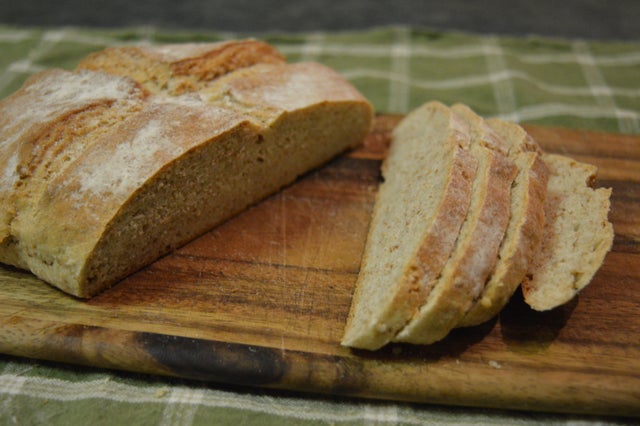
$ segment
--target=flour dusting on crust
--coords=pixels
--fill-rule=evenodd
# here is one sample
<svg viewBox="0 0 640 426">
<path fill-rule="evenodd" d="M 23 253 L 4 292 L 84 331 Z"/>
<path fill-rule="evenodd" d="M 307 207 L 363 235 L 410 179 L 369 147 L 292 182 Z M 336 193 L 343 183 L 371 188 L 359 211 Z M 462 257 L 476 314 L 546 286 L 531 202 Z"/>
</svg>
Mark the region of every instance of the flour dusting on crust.
<svg viewBox="0 0 640 426">
<path fill-rule="evenodd" d="M 152 120 L 139 130 L 133 139 L 118 144 L 110 159 L 99 168 L 84 169 L 79 177 L 80 187 L 78 191 L 80 197 L 88 192 L 98 195 L 116 194 L 121 196 L 129 194 L 146 180 L 146 173 L 140 173 L 146 171 L 145 164 L 154 164 L 153 158 L 161 152 L 174 156 L 180 155 L 182 150 L 180 146 L 176 146 L 168 136 L 166 130 L 166 125 L 156 120 Z"/>
</svg>

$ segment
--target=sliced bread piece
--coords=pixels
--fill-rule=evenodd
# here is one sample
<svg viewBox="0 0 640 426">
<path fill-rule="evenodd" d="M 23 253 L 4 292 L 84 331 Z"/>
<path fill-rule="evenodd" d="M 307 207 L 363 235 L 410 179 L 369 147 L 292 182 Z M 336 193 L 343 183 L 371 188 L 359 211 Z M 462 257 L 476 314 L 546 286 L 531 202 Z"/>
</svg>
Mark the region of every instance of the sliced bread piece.
<svg viewBox="0 0 640 426">
<path fill-rule="evenodd" d="M 411 320 L 395 337 L 395 341 L 419 344 L 428 344 L 442 339 L 456 326 L 482 292 L 484 285 L 496 262 L 499 247 L 505 233 L 509 219 L 511 185 L 517 171 L 512 161 L 505 155 L 507 151 L 506 146 L 481 117 L 463 105 L 457 105 L 451 109 L 467 123 L 471 130 L 471 144 L 470 153 L 478 160 L 478 171 L 473 182 L 470 206 L 453 251 L 425 302 Z"/>
<path fill-rule="evenodd" d="M 406 116 L 394 131 L 389 153 L 382 169 L 384 180 L 378 192 L 362 262 L 342 342 L 346 346 L 374 350 L 386 344 L 404 327 L 424 301 L 450 254 L 461 226 L 467 213 L 471 197 L 471 188 L 476 168 L 476 160 L 469 153 L 469 135 L 467 125 L 447 107 L 439 102 L 430 102 L 416 109 Z"/>
<path fill-rule="evenodd" d="M 566 303 L 588 284 L 601 265 L 613 242 L 614 233 L 612 224 L 608 220 L 611 189 L 605 188 L 592 189 L 597 170 L 595 166 L 579 162 L 564 156 L 553 154 L 545 154 L 543 158 L 550 172 L 547 197 L 545 203 L 546 222 L 540 247 L 536 254 L 528 277 L 522 284 L 522 289 L 525 300 L 533 309 L 541 311 L 552 309 Z"/>
<path fill-rule="evenodd" d="M 531 266 L 532 259 L 539 245 L 544 225 L 544 201 L 547 188 L 548 170 L 541 158 L 541 151 L 535 142 L 522 127 L 517 124 L 498 119 L 491 119 L 486 121 L 498 135 L 510 145 L 509 155 L 517 166 L 518 172 L 511 190 L 511 217 L 499 253 L 496 265 L 480 297 L 458 325 L 463 327 L 477 325 L 494 317 L 504 307 L 525 277 Z"/>
<path fill-rule="evenodd" d="M 369 130 L 373 112 L 370 104 L 347 82 L 327 67 L 277 64 L 272 67 L 251 66 L 252 72 L 237 78 L 224 91 L 234 95 L 206 102 L 199 92 L 178 96 L 162 92 L 151 95 L 130 78 L 93 71 L 47 71 L 33 77 L 22 89 L 0 103 L 2 117 L 18 117 L 25 126 L 35 121 L 37 127 L 3 126 L 0 130 L 0 194 L 3 199 L 0 262 L 23 268 L 64 291 L 80 297 L 90 297 L 176 247 L 183 244 L 290 182 L 302 174 L 361 141 Z"/>
</svg>

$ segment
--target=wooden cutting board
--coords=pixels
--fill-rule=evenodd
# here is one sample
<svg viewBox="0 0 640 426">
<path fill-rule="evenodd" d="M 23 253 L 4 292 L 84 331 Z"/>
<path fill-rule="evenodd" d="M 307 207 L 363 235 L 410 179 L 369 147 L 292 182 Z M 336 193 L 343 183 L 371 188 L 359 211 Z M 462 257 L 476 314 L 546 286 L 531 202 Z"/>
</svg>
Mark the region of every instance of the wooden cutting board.
<svg viewBox="0 0 640 426">
<path fill-rule="evenodd" d="M 112 289 L 88 301 L 78 301 L 15 269 L 0 269 L 0 353 L 208 381 L 342 395 L 456 405 L 565 412 L 640 416 L 640 137 L 538 127 L 527 128 L 546 150 L 565 154 L 599 166 L 599 186 L 613 187 L 611 217 L 616 233 L 614 247 L 590 286 L 570 304 L 543 314 L 529 309 L 518 292 L 497 319 L 476 327 L 456 330 L 445 340 L 430 346 L 391 345 L 376 352 L 354 351 L 338 346 L 359 267 L 379 178 L 379 166 L 388 146 L 390 130 L 401 117 L 379 116 L 364 146 L 335 160 L 188 245 L 134 275 Z"/>
</svg>

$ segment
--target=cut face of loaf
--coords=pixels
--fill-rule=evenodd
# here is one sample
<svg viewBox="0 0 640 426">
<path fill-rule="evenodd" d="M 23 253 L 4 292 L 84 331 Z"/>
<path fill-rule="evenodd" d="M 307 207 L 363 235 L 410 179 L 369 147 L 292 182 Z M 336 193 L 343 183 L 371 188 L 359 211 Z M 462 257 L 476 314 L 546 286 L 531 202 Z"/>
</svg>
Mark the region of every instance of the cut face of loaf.
<svg viewBox="0 0 640 426">
<path fill-rule="evenodd" d="M 34 131 L 23 131 L 17 126 L 3 126 L 0 130 L 0 161 L 3 177 L 0 194 L 8 203 L 2 205 L 3 231 L 0 247 L 0 261 L 29 270 L 52 285 L 79 297 L 90 297 L 268 195 L 351 146 L 358 144 L 369 130 L 372 114 L 371 105 L 347 82 L 330 69 L 317 64 L 260 64 L 225 74 L 227 81 L 206 102 L 199 92 L 176 97 L 165 93 L 153 95 L 129 78 L 92 71 L 49 71 L 33 77 L 20 91 L 0 103 L 0 111 L 13 111 L 17 104 L 35 112 L 39 124 Z M 230 77 L 240 71 L 242 76 Z"/>
<path fill-rule="evenodd" d="M 357 348 L 376 349 L 391 341 L 413 316 L 429 293 L 450 254 L 461 226 L 466 216 L 471 196 L 471 185 L 476 171 L 476 161 L 469 151 L 469 130 L 466 123 L 453 114 L 449 108 L 437 102 L 431 102 L 413 111 L 395 129 L 389 154 L 383 165 L 384 182 L 379 189 L 361 266 L 342 344 Z"/>
<path fill-rule="evenodd" d="M 511 192 L 510 211 L 510 220 L 499 253 L 496 265 L 479 299 L 472 307 L 458 326 L 473 326 L 484 322 L 494 317 L 504 307 L 525 277 L 531 266 L 532 259 L 538 248 L 544 227 L 544 202 L 547 189 L 548 170 L 541 158 L 541 150 L 523 128 L 516 124 L 497 119 L 491 119 L 486 121 L 502 139 L 509 144 L 509 156 L 514 162 L 518 170 Z"/>
<path fill-rule="evenodd" d="M 532 308 L 541 311 L 551 309 L 566 303 L 588 284 L 602 263 L 606 254 L 610 250 L 614 236 L 612 224 L 608 220 L 611 190 L 603 188 L 595 189 L 591 187 L 595 178 L 596 167 L 560 155 L 546 154 L 542 156 L 550 171 L 547 198 L 545 204 L 546 223 L 540 248 L 535 255 L 530 273 L 521 286 L 525 300 Z"/>
<path fill-rule="evenodd" d="M 394 340 L 419 344 L 428 344 L 442 339 L 459 323 L 483 291 L 485 283 L 496 263 L 500 244 L 503 238 L 510 216 L 510 201 L 511 185 L 516 173 L 516 167 L 507 156 L 508 147 L 486 124 L 483 119 L 474 113 L 467 106 L 457 105 L 452 107 L 452 111 L 464 120 L 471 130 L 471 144 L 470 153 L 477 159 L 478 165 L 476 177 L 473 182 L 470 206 L 451 255 L 434 285 L 425 302 L 407 325 L 396 335 Z"/>
</svg>

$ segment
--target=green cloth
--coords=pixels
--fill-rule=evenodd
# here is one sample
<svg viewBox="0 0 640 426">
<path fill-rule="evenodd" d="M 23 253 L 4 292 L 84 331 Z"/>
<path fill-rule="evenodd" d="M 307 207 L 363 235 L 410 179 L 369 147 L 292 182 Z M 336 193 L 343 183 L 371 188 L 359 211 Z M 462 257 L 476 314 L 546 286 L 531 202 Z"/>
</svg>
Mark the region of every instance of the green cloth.
<svg viewBox="0 0 640 426">
<path fill-rule="evenodd" d="M 484 116 L 499 116 L 513 121 L 628 133 L 640 133 L 640 42 L 602 42 L 550 39 L 535 37 L 515 38 L 434 32 L 398 27 L 358 32 L 295 34 L 251 34 L 275 45 L 292 61 L 319 61 L 339 71 L 370 99 L 378 112 L 405 113 L 428 100 L 437 99 L 447 103 L 464 102 Z M 246 34 L 216 33 L 165 32 L 149 27 L 117 30 L 92 30 L 72 28 L 46 29 L 31 29 L 0 26 L 0 98 L 18 89 L 29 74 L 51 67 L 74 68 L 79 59 L 89 53 L 114 44 L 210 41 L 246 37 Z"/>
<path fill-rule="evenodd" d="M 640 133 L 640 42 L 601 42 L 530 37 L 514 38 L 431 31 L 394 27 L 355 32 L 295 34 L 250 34 L 276 45 L 291 61 L 318 61 L 334 68 L 348 79 L 371 101 L 378 112 L 405 113 L 429 100 L 437 99 L 446 103 L 463 102 L 484 116 L 498 116 L 512 121 L 635 134 Z M 351 400 L 223 386 L 55 364 L 0 355 L 0 424 L 85 424 L 186 425 L 209 424 L 408 424 L 557 424 L 602 422 L 603 418 L 569 415 L 552 415 L 377 401 Z M 90 52 L 115 44 L 211 41 L 249 36 L 245 34 L 165 31 L 151 27 L 108 30 L 69 28 L 42 29 L 0 26 L 0 98 L 17 90 L 29 75 L 49 67 L 73 68 L 79 59 Z"/>
</svg>

